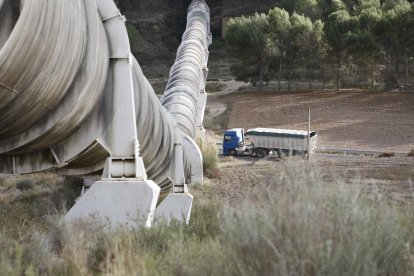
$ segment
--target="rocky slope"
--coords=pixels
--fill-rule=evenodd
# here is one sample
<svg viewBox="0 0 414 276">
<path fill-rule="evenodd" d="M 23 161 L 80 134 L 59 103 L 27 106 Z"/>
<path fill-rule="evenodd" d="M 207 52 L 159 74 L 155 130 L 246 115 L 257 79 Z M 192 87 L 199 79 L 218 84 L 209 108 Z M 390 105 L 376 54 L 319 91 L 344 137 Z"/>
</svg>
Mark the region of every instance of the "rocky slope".
<svg viewBox="0 0 414 276">
<path fill-rule="evenodd" d="M 181 36 L 185 28 L 187 8 L 191 0 L 118 0 L 117 3 L 123 14 L 127 17 L 133 52 L 142 66 L 145 74 L 150 78 L 156 78 L 160 79 L 168 76 L 169 69 L 175 58 L 175 53 L 181 40 Z M 210 70 L 210 77 L 215 78 L 224 78 L 229 77 L 228 66 L 222 66 L 227 64 L 224 46 L 220 41 L 222 30 L 223 21 L 230 16 L 238 16 L 244 14 L 251 14 L 257 11 L 266 11 L 277 4 L 277 1 L 261 0 L 212 0 L 208 1 L 211 11 L 211 26 L 214 40 L 218 45 L 212 45 L 209 64 Z"/>
</svg>

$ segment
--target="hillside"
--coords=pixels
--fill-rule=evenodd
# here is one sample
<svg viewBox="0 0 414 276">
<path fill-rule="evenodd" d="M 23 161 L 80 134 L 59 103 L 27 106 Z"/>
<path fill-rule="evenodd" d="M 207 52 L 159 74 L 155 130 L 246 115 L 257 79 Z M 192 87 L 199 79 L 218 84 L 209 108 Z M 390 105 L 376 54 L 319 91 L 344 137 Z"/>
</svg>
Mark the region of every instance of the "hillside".
<svg viewBox="0 0 414 276">
<path fill-rule="evenodd" d="M 123 14 L 127 17 L 132 49 L 148 78 L 164 78 L 168 76 L 169 69 L 175 58 L 175 54 L 181 40 L 181 36 L 185 28 L 187 7 L 190 2 L 189 0 L 171 0 L 167 1 L 161 0 L 118 0 L 118 5 Z M 226 61 L 224 45 L 220 40 L 222 32 L 223 21 L 230 16 L 238 16 L 244 14 L 252 14 L 256 11 L 266 11 L 275 5 L 275 1 L 264 0 L 260 1 L 246 0 L 212 0 L 208 1 L 211 11 L 211 28 L 215 42 L 210 51 L 210 56 L 209 65 L 211 78 L 225 78 L 229 77 L 228 64 Z"/>
</svg>

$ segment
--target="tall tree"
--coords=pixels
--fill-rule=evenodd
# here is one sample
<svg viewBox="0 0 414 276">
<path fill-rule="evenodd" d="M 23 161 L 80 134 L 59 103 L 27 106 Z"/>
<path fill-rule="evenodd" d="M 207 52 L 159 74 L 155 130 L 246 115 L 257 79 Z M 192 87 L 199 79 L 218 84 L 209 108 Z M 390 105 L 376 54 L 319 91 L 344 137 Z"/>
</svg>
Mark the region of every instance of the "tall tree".
<svg viewBox="0 0 414 276">
<path fill-rule="evenodd" d="M 385 0 L 382 6 L 383 10 L 386 11 L 390 11 L 392 10 L 397 12 L 397 13 L 402 11 L 403 13 L 411 8 L 411 5 L 409 1 L 405 0 Z"/>
<path fill-rule="evenodd" d="M 317 20 L 313 22 L 313 30 L 310 38 L 308 42 L 308 47 L 306 47 L 304 54 L 305 60 L 305 64 L 308 65 L 310 76 L 309 80 L 310 84 L 310 89 L 312 89 L 312 67 L 322 67 L 323 73 L 323 87 L 325 90 L 325 81 L 326 79 L 325 74 L 326 56 L 328 47 L 323 29 L 324 29 L 324 24 L 321 20 Z"/>
<path fill-rule="evenodd" d="M 314 24 L 310 18 L 296 13 L 294 12 L 290 17 L 287 11 L 279 8 L 276 8 L 269 11 L 269 25 L 270 31 L 275 42 L 283 56 L 289 71 L 288 86 L 288 90 L 290 90 L 293 71 L 294 66 L 300 63 L 304 64 L 305 66 L 310 64 L 311 56 L 316 53 L 322 41 L 322 24 L 319 20 Z"/>
<path fill-rule="evenodd" d="M 266 68 L 270 58 L 275 50 L 274 44 L 270 38 L 269 31 L 268 17 L 264 14 L 256 14 L 254 16 L 233 18 L 229 21 L 225 39 L 233 54 L 239 59 L 242 68 L 254 67 L 256 68 L 253 73 L 258 76 L 260 87 L 263 87 L 263 81 Z"/>
<path fill-rule="evenodd" d="M 279 70 L 278 74 L 279 82 L 279 91 L 281 88 L 281 79 L 283 63 L 286 58 L 287 46 L 289 42 L 289 30 L 291 29 L 291 25 L 289 13 L 285 9 L 275 8 L 270 10 L 268 15 L 269 21 L 269 27 L 271 31 L 271 35 L 272 39 L 277 47 L 278 51 Z"/>
<path fill-rule="evenodd" d="M 294 0 L 296 1 L 288 0 L 281 0 L 278 5 L 279 8 L 284 9 L 290 13 L 288 14 L 298 13 L 296 14 L 304 15 L 313 19 L 316 19 L 321 17 L 321 15 L 322 11 L 320 9 L 318 5 L 318 1 L 316 0 Z"/>
<path fill-rule="evenodd" d="M 380 63 L 381 50 L 379 41 L 374 31 L 375 27 L 381 19 L 382 15 L 381 4 L 379 0 L 359 0 L 357 5 L 353 7 L 359 22 L 359 29 L 357 29 L 352 39 L 350 47 L 350 51 L 355 58 L 361 63 L 370 68 L 371 74 L 371 87 L 374 88 L 375 84 L 375 74 L 377 65 Z"/>
<path fill-rule="evenodd" d="M 319 10 L 320 10 L 322 15 L 321 18 L 323 21 L 327 21 L 326 20 L 330 14 L 337 11 L 344 10 L 348 11 L 347 8 L 347 7 L 343 1 L 341 0 L 318 0 L 318 4 Z"/>
<path fill-rule="evenodd" d="M 389 85 L 389 81 L 392 79 L 392 71 L 391 67 L 394 62 L 397 72 L 399 68 L 400 59 L 404 56 L 407 49 L 403 42 L 406 37 L 412 35 L 412 30 L 406 30 L 404 21 L 411 11 L 411 5 L 405 0 L 386 0 L 382 6 L 382 16 L 375 28 L 375 32 L 380 42 L 382 56 L 385 61 L 385 77 L 386 89 L 393 87 Z M 413 46 L 408 45 L 408 49 Z"/>
<path fill-rule="evenodd" d="M 408 91 L 409 66 L 412 61 L 414 57 L 414 5 L 409 8 L 403 4 L 405 7 L 401 9 L 399 15 L 396 19 L 395 23 L 397 26 L 398 32 L 397 51 L 399 60 L 404 64 L 405 70 L 405 82 L 404 86 L 406 91 Z"/>
<path fill-rule="evenodd" d="M 329 15 L 324 27 L 326 38 L 331 48 L 331 55 L 335 58 L 336 62 L 337 70 L 337 76 L 336 85 L 337 91 L 341 86 L 341 73 L 344 59 L 349 55 L 351 42 L 354 38 L 355 34 L 359 27 L 359 23 L 357 18 L 351 15 L 345 10 L 340 10 L 335 12 L 334 12 Z"/>
</svg>

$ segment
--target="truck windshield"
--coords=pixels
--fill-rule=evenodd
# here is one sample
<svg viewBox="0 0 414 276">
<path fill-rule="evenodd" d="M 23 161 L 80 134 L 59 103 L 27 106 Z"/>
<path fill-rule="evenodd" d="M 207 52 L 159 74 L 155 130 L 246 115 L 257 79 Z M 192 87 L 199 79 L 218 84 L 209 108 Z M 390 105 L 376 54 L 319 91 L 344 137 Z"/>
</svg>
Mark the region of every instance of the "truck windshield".
<svg viewBox="0 0 414 276">
<path fill-rule="evenodd" d="M 224 136 L 224 140 L 226 141 L 230 141 L 231 140 L 231 136 Z"/>
</svg>

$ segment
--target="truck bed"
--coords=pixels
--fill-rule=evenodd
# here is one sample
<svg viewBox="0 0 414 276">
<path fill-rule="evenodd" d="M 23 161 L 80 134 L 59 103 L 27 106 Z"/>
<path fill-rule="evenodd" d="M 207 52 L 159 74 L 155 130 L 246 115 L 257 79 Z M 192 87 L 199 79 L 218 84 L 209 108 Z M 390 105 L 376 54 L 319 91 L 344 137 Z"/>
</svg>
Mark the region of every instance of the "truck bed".
<svg viewBox="0 0 414 276">
<path fill-rule="evenodd" d="M 245 134 L 247 138 L 248 137 L 255 148 L 262 148 L 270 150 L 275 150 L 279 149 L 281 150 L 304 151 L 308 151 L 308 132 L 299 130 L 276 129 L 262 128 L 249 129 Z M 310 134 L 311 151 L 315 150 L 317 146 L 317 142 L 318 138 L 315 131 L 312 131 Z"/>
</svg>

